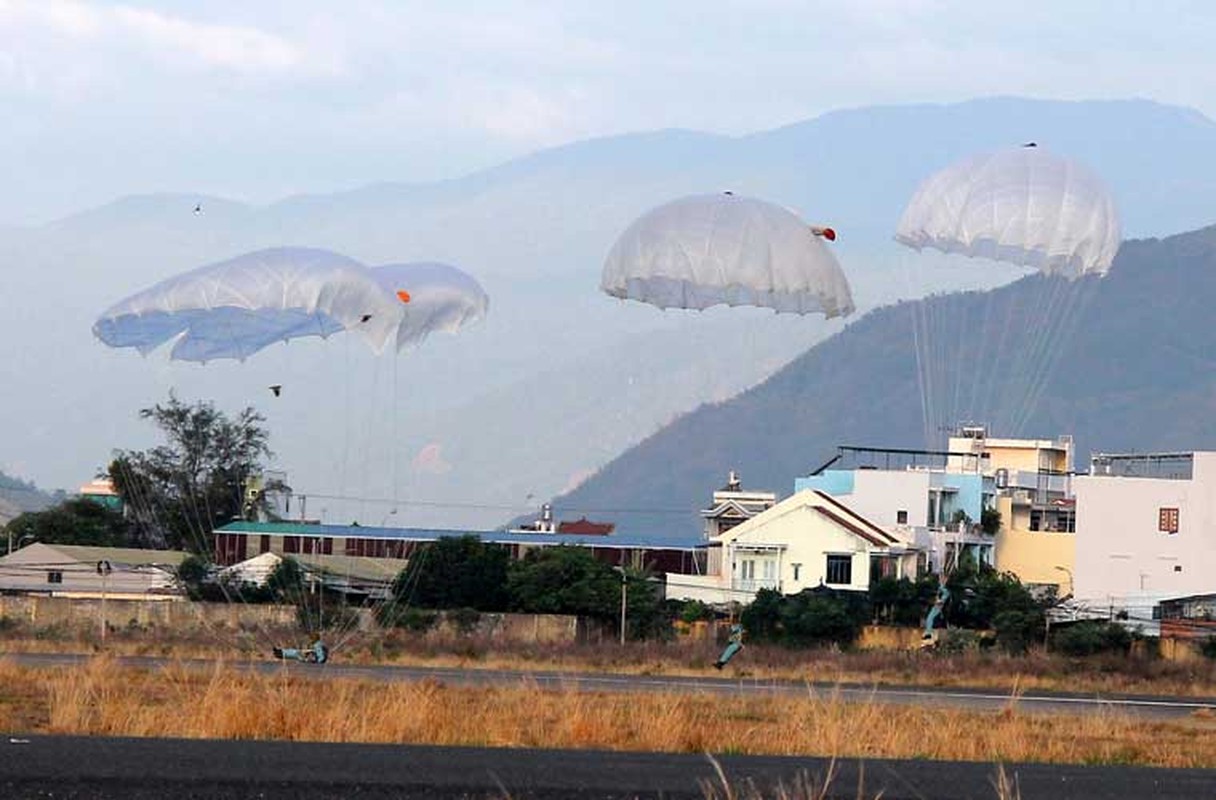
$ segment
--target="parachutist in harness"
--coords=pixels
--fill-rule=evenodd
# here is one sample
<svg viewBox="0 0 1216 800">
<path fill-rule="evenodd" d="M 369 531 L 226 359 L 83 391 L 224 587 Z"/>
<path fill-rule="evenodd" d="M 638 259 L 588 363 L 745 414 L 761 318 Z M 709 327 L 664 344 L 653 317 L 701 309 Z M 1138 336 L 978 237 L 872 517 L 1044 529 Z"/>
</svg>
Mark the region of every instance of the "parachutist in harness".
<svg viewBox="0 0 1216 800">
<path fill-rule="evenodd" d="M 939 587 L 934 604 L 926 617 L 924 629 L 922 636 L 922 647 L 928 647 L 936 644 L 934 629 L 936 621 L 942 614 L 945 604 L 949 600 L 951 593 L 943 580 Z"/>
<path fill-rule="evenodd" d="M 741 624 L 735 624 L 731 626 L 731 633 L 729 639 L 729 643 L 714 665 L 716 669 L 721 670 L 734 656 L 743 646 L 743 642 L 744 630 Z"/>
<path fill-rule="evenodd" d="M 329 649 L 322 641 L 320 637 L 316 637 L 310 646 L 301 648 L 273 648 L 274 657 L 281 660 L 294 660 L 306 663 L 324 664 L 328 661 Z"/>
</svg>

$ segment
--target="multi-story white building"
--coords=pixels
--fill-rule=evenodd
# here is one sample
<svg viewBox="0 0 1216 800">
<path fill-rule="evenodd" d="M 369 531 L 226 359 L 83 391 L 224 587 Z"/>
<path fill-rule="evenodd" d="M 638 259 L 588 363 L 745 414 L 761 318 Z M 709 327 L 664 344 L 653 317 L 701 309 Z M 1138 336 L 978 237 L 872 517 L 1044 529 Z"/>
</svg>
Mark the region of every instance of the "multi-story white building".
<svg viewBox="0 0 1216 800">
<path fill-rule="evenodd" d="M 1213 592 L 1216 588 L 1216 451 L 1144 454 L 1097 454 L 1092 457 L 1089 475 L 1074 477 L 1073 488 L 1076 498 L 1076 559 L 1074 573 L 1076 599 L 1097 608 L 1134 611 L 1144 617 L 1160 599 Z"/>
<path fill-rule="evenodd" d="M 983 426 L 962 426 L 949 439 L 946 451 L 841 447 L 838 461 L 848 457 L 857 463 L 850 468 L 835 468 L 833 463 L 810 476 L 796 480 L 795 489 L 814 488 L 846 501 L 861 514 L 924 549 L 931 571 L 948 571 L 961 555 L 1018 575 L 1025 583 L 1058 587 L 1061 592 L 1071 591 L 1067 577 L 1074 563 L 1074 507 L 1069 483 L 1073 467 L 1072 437 L 1063 436 L 1052 439 L 990 438 Z M 1001 515 L 999 528 L 984 527 L 985 514 L 995 511 Z"/>
</svg>

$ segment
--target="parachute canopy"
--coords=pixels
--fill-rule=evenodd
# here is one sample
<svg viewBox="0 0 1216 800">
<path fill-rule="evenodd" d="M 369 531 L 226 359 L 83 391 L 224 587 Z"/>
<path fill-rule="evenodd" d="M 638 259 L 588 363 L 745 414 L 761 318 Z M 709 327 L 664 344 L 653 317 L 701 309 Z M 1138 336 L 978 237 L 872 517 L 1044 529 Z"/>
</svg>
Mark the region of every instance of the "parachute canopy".
<svg viewBox="0 0 1216 800">
<path fill-rule="evenodd" d="M 376 281 L 388 294 L 404 304 L 405 313 L 397 330 L 397 350 L 418 345 L 431 333 L 437 331 L 454 333 L 464 326 L 481 320 L 487 315 L 489 299 L 483 288 L 473 277 L 457 268 L 446 264 L 431 262 L 417 262 L 373 267 L 370 272 Z"/>
<path fill-rule="evenodd" d="M 366 267 L 354 260 L 327 250 L 292 247 L 256 251 L 177 275 L 123 300 L 104 312 L 94 325 L 94 335 L 110 347 L 134 347 L 144 354 L 173 339 L 171 359 L 197 361 L 231 358 L 243 359 L 275 342 L 308 336 L 326 337 L 341 330 L 357 331 L 379 353 L 399 327 L 407 307 L 382 289 Z"/>
<path fill-rule="evenodd" d="M 703 309 L 717 305 L 766 307 L 781 312 L 825 314 L 828 318 L 850 314 L 854 308 L 850 288 L 836 258 L 821 239 L 829 229 L 811 230 L 794 212 L 761 200 L 727 193 L 684 197 L 653 209 L 631 224 L 616 241 L 605 262 L 600 289 L 613 297 L 636 300 L 663 308 Z"/>
<path fill-rule="evenodd" d="M 1107 272 L 1122 239 L 1115 201 L 1101 179 L 1086 167 L 1031 144 L 968 157 L 930 176 L 919 186 L 899 221 L 895 240 L 918 250 L 926 248 L 1007 262 L 1073 278 Z"/>
</svg>

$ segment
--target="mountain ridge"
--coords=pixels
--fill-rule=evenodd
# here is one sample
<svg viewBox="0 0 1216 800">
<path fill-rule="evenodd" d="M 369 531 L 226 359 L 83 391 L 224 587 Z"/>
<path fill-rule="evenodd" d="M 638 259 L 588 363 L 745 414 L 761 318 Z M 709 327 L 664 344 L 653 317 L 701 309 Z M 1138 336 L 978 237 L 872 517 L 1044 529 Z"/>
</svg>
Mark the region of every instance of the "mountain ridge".
<svg viewBox="0 0 1216 800">
<path fill-rule="evenodd" d="M 937 318 L 957 321 L 942 330 L 950 341 L 977 329 L 987 348 L 969 342 L 951 350 L 947 376 L 991 376 L 997 398 L 1017 391 L 1016 351 L 993 348 L 1001 315 L 1015 315 L 1023 325 L 1038 319 L 1031 310 L 1047 296 L 1060 297 L 1053 281 L 1036 274 L 991 291 L 947 294 L 877 308 L 792 361 L 763 383 L 725 402 L 700 406 L 612 460 L 573 491 L 552 500 L 555 510 L 572 516 L 593 508 L 626 532 L 643 528 L 687 536 L 699 526 L 694 510 L 705 506 L 714 487 L 734 468 L 748 485 L 789 494 L 794 480 L 825 461 L 838 445 L 896 448 L 925 448 L 912 321 L 927 306 L 937 306 Z M 1065 290 L 1093 293 L 1067 337 L 1051 344 L 1054 370 L 1023 431 L 992 431 L 993 436 L 1074 434 L 1081 469 L 1090 450 L 1183 450 L 1216 447 L 1216 357 L 1216 335 L 1210 331 L 1205 310 L 1216 295 L 1216 225 L 1174 236 L 1126 241 L 1107 276 L 1092 286 Z M 685 508 L 684 512 L 648 516 L 637 511 L 649 508 Z M 995 369 L 985 354 L 1004 360 Z"/>
</svg>

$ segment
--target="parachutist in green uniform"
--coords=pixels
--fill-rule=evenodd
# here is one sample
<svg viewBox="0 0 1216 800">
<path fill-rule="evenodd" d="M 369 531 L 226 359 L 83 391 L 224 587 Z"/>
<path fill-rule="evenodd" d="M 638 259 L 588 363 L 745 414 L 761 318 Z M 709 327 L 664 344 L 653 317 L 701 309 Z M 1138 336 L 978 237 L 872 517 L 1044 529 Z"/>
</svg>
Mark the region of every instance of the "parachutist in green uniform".
<svg viewBox="0 0 1216 800">
<path fill-rule="evenodd" d="M 294 660 L 302 662 L 322 664 L 328 661 L 329 649 L 318 635 L 308 647 L 300 648 L 273 648 L 274 657 L 283 660 Z"/>
<path fill-rule="evenodd" d="M 744 630 L 741 624 L 734 624 L 731 628 L 731 632 L 728 645 L 713 666 L 720 671 L 743 646 L 743 642 Z"/>
</svg>

